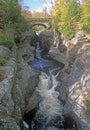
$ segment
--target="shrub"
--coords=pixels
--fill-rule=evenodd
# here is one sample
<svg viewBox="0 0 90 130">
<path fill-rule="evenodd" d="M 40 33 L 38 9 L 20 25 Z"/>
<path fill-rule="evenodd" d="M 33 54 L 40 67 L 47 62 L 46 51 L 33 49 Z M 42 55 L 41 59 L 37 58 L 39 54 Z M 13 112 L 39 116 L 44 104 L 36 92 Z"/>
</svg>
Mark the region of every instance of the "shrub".
<svg viewBox="0 0 90 130">
<path fill-rule="evenodd" d="M 7 58 L 0 56 L 0 66 L 1 66 L 5 65 Z"/>
<path fill-rule="evenodd" d="M 85 17 L 87 18 L 82 18 L 80 22 L 81 22 L 81 26 L 82 30 L 87 31 L 85 32 L 90 33 L 90 17 Z"/>
<path fill-rule="evenodd" d="M 90 32 L 90 24 L 89 26 L 87 25 L 83 25 L 82 30 L 86 31 L 89 35 Z"/>
<path fill-rule="evenodd" d="M 59 27 L 60 29 L 59 25 L 58 25 L 61 18 L 61 16 L 60 9 L 56 15 L 56 16 L 54 20 L 54 27 L 57 32 L 59 32 Z"/>
<path fill-rule="evenodd" d="M 89 100 L 85 100 L 84 102 L 87 108 L 86 113 L 90 118 L 90 101 Z"/>
<path fill-rule="evenodd" d="M 79 7 L 76 1 L 77 0 L 72 0 L 69 5 L 67 14 L 65 20 L 68 21 L 69 21 L 73 18 L 77 20 L 79 20 L 80 15 L 79 14 Z"/>
<path fill-rule="evenodd" d="M 10 49 L 12 49 L 14 44 L 14 39 L 10 36 L 6 34 L 4 34 L 0 36 L 0 45 L 4 45 Z"/>
<path fill-rule="evenodd" d="M 88 33 L 90 33 L 90 0 L 84 0 L 82 5 L 81 6 L 81 13 L 80 11 L 81 15 L 81 19 L 80 24 L 82 29 Z"/>
<path fill-rule="evenodd" d="M 3 44 L 10 48 L 11 50 L 13 46 L 13 42 L 14 40 L 18 41 L 18 38 L 19 40 L 22 33 L 23 32 L 27 29 L 28 29 L 27 21 L 26 20 L 21 14 L 21 7 L 19 5 L 17 0 L 3 0 L 1 1 L 0 2 L 0 9 L 2 13 L 3 17 L 3 28 L 5 33 L 10 35 L 11 36 L 6 35 L 0 38 L 0 44 L 2 41 L 2 45 Z"/>
<path fill-rule="evenodd" d="M 14 29 L 13 33 L 14 32 L 15 39 L 20 39 L 22 32 L 26 32 L 24 31 L 28 30 L 28 26 L 27 22 L 23 16 L 19 16 L 19 17 L 16 22 L 14 22 L 12 26 L 13 26 L 13 31 Z"/>
<path fill-rule="evenodd" d="M 63 26 L 62 32 L 65 38 L 72 39 L 74 37 L 75 33 L 74 29 L 73 28 L 69 22 L 67 22 L 64 24 L 64 28 Z"/>
</svg>

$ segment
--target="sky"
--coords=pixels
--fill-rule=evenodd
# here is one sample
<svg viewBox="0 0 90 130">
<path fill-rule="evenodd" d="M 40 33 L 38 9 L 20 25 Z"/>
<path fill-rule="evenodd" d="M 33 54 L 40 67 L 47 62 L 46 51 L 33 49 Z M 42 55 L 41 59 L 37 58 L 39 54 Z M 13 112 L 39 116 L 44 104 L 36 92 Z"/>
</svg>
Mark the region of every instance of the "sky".
<svg viewBox="0 0 90 130">
<path fill-rule="evenodd" d="M 46 6 L 48 13 L 49 11 L 49 10 L 51 7 L 50 1 L 54 1 L 53 2 L 56 0 L 21 0 L 23 6 L 28 6 L 30 11 L 32 12 L 35 11 L 41 12 Z M 47 4 L 44 2 L 47 1 Z"/>
<path fill-rule="evenodd" d="M 28 6 L 30 11 L 32 12 L 36 11 L 40 12 L 46 7 L 47 8 L 47 12 L 49 12 L 52 5 L 50 4 L 51 2 L 49 1 L 53 1 L 53 4 L 55 0 L 18 0 L 21 1 L 23 6 Z M 45 1 L 47 1 L 47 5 L 46 2 Z M 83 0 L 79 0 L 81 1 Z"/>
<path fill-rule="evenodd" d="M 44 1 L 42 0 L 23 0 L 23 2 L 24 6 L 28 6 L 29 7 L 31 11 L 41 11 L 44 4 Z"/>
</svg>

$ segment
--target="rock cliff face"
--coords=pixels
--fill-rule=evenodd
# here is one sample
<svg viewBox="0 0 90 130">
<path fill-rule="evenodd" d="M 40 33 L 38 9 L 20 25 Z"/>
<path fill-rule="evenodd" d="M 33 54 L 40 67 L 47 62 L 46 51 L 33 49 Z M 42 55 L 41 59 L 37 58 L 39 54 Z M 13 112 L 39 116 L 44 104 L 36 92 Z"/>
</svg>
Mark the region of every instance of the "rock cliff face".
<svg viewBox="0 0 90 130">
<path fill-rule="evenodd" d="M 13 117 L 12 114 L 14 110 L 14 102 L 12 96 L 12 90 L 14 83 L 15 74 L 17 69 L 16 58 L 14 57 L 12 57 L 12 55 L 10 51 L 11 50 L 7 50 L 9 49 L 3 46 L 0 46 L 0 52 L 4 52 L 5 53 L 0 53 L 0 55 L 4 57 L 9 56 L 9 58 L 5 65 L 4 66 L 0 66 L 0 72 L 1 72 L 3 76 L 1 81 L 0 82 L 0 130 L 6 130 L 8 129 L 17 130 L 15 129 L 20 130 L 19 126 L 17 125 L 16 121 Z"/>
<path fill-rule="evenodd" d="M 71 45 L 73 42 L 72 49 L 71 50 L 69 46 L 69 53 L 68 55 L 70 59 L 69 61 L 70 61 L 66 68 L 66 71 L 69 71 L 68 74 L 69 72 L 68 76 L 64 77 L 67 79 L 64 79 L 67 84 L 66 87 L 68 87 L 68 92 L 69 92 L 68 96 L 68 100 L 66 101 L 65 108 L 65 113 L 70 112 L 71 112 L 73 117 L 76 118 L 77 123 L 79 123 L 81 128 L 81 130 L 89 130 L 90 128 L 89 123 L 90 125 L 90 110 L 89 112 L 88 109 L 90 108 L 88 108 L 89 106 L 85 104 L 86 101 L 90 102 L 90 69 L 90 52 L 89 54 L 90 48 L 90 36 L 82 33 L 78 33 L 75 39 L 71 41 Z M 87 110 L 88 112 L 88 116 L 87 114 Z M 79 127 L 78 129 L 80 129 Z"/>
<path fill-rule="evenodd" d="M 0 56 L 4 57 L 5 59 L 8 55 L 8 59 L 7 57 L 6 62 L 4 65 L 5 66 L 0 66 L 0 76 L 1 74 L 2 78 L 0 78 L 0 130 L 8 130 L 6 129 L 13 130 L 20 130 L 20 126 L 23 130 L 22 119 L 23 115 L 27 108 L 27 105 L 29 110 L 30 105 L 28 106 L 28 102 L 30 102 L 29 100 L 33 93 L 35 89 L 35 87 L 37 87 L 38 80 L 38 76 L 35 74 L 27 63 L 28 61 L 33 60 L 34 56 L 34 52 L 35 48 L 31 47 L 30 43 L 31 44 L 33 40 L 32 38 L 34 37 L 35 39 L 34 32 L 31 31 L 26 33 L 22 36 L 21 43 L 17 48 L 17 50 L 15 46 L 14 51 L 11 51 L 7 48 L 3 46 L 0 46 Z"/>
<path fill-rule="evenodd" d="M 62 43 L 59 44 L 63 44 L 67 49 L 66 51 L 62 52 L 60 50 L 60 45 L 58 48 L 54 48 L 50 50 L 49 52 L 50 56 L 51 54 L 54 55 L 54 58 L 57 56 L 56 60 L 65 64 L 65 66 L 61 73 L 60 78 L 62 81 L 62 86 L 60 89 L 60 98 L 64 103 L 64 114 L 66 117 L 69 116 L 73 118 L 76 122 L 77 124 L 78 130 L 89 130 L 90 128 L 90 105 L 89 107 L 90 101 L 90 35 L 88 35 L 82 32 L 78 32 L 76 35 L 76 37 L 71 40 L 65 40 L 63 39 Z M 64 55 L 67 62 L 64 62 L 64 60 L 62 60 L 62 55 Z M 50 52 L 54 51 L 53 52 L 53 53 Z M 51 56 L 52 57 L 53 59 L 53 56 Z"/>
</svg>

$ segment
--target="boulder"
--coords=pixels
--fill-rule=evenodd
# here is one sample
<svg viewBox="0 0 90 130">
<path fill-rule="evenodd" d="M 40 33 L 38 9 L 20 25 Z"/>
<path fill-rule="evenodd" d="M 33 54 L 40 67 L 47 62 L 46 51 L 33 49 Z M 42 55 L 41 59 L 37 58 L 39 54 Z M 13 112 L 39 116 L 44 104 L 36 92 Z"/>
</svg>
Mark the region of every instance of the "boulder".
<svg viewBox="0 0 90 130">
<path fill-rule="evenodd" d="M 64 53 L 60 53 L 59 49 L 55 48 L 56 47 L 51 47 L 48 54 L 49 54 L 50 58 L 52 58 L 52 59 L 61 63 L 65 65 L 68 61 L 68 60 L 65 54 Z"/>
<path fill-rule="evenodd" d="M 40 46 L 44 49 L 44 53 L 47 54 L 54 41 L 53 37 L 53 33 L 51 31 L 47 30 L 44 30 L 46 31 L 41 32 L 39 36 L 40 42 Z"/>
<path fill-rule="evenodd" d="M 1 119 L 0 122 L 0 130 L 20 130 L 20 129 L 15 120 L 16 119 L 10 118 L 12 117 L 8 117 L 4 119 Z"/>
<path fill-rule="evenodd" d="M 36 31 L 34 31 L 30 29 L 29 31 L 23 33 L 21 38 L 20 41 L 21 44 L 19 44 L 20 46 L 23 45 L 27 44 L 27 43 L 32 46 L 34 46 L 37 41 L 38 37 L 35 32 Z"/>
<path fill-rule="evenodd" d="M 5 57 L 9 56 L 11 52 L 10 51 L 8 48 L 2 45 L 0 45 L 0 56 Z"/>
<path fill-rule="evenodd" d="M 81 38 L 85 37 L 85 32 L 84 31 L 80 31 L 78 32 L 77 32 L 75 37 L 78 39 L 83 39 Z"/>
<path fill-rule="evenodd" d="M 19 47 L 19 52 L 20 50 L 19 55 L 21 55 L 22 58 L 23 56 L 23 60 L 24 58 L 25 62 L 29 62 L 33 60 L 34 60 L 35 54 L 35 45 L 37 37 L 35 32 L 31 30 L 30 30 L 26 32 L 22 35 L 21 41 Z"/>
<path fill-rule="evenodd" d="M 41 98 L 37 91 L 34 91 L 34 92 L 30 98 L 29 97 L 29 102 L 28 103 L 26 112 L 28 113 L 30 111 L 38 107 L 39 104 L 41 100 Z M 33 103 L 33 104 L 32 105 L 32 103 Z"/>
</svg>

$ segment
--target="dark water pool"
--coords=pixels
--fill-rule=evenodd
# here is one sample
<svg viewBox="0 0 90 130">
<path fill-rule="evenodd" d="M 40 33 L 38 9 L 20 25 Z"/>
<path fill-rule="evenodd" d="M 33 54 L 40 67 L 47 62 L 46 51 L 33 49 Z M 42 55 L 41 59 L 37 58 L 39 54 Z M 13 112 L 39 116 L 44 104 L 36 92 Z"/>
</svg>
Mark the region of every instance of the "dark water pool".
<svg viewBox="0 0 90 130">
<path fill-rule="evenodd" d="M 39 58 L 41 59 L 36 59 L 34 60 L 30 63 L 29 63 L 32 69 L 39 71 L 42 71 L 46 69 L 47 70 L 48 69 L 49 70 L 53 68 L 58 68 L 60 65 L 60 69 L 61 68 L 64 66 L 60 64 L 59 63 L 49 59 Z"/>
</svg>

